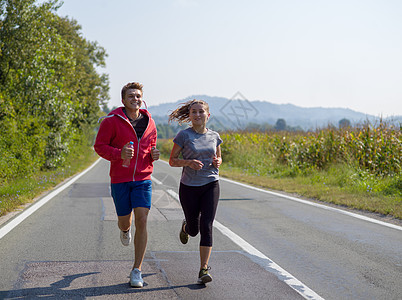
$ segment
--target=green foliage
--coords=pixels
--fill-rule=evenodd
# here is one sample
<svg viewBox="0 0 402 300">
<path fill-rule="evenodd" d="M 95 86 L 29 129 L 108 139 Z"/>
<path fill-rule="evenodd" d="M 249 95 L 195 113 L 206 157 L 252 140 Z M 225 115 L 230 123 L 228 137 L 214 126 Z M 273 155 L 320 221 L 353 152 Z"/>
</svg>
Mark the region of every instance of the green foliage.
<svg viewBox="0 0 402 300">
<path fill-rule="evenodd" d="M 344 118 L 340 120 L 339 123 L 339 128 L 346 128 L 351 126 L 351 124 L 350 120 L 349 120 L 345 118 Z"/>
<path fill-rule="evenodd" d="M 0 154 L 2 158 L 0 165 L 0 183 L 15 178 L 32 174 L 40 170 L 64 167 L 67 157 L 75 151 L 79 151 L 75 144 L 82 145 L 83 141 L 92 141 L 97 120 L 101 113 L 100 107 L 105 105 L 108 98 L 108 75 L 97 73 L 97 68 L 105 66 L 106 51 L 96 43 L 87 41 L 80 32 L 81 28 L 75 20 L 60 17 L 55 13 L 59 6 L 58 0 L 50 1 L 36 5 L 34 0 L 22 0 L 18 1 L 0 0 L 0 129 L 2 133 L 0 140 Z"/>
<path fill-rule="evenodd" d="M 173 142 L 172 139 L 158 139 L 157 143 L 157 147 L 160 152 L 162 160 L 163 159 L 169 159 L 171 151 L 173 146 Z"/>
<path fill-rule="evenodd" d="M 302 176 L 314 174 L 322 171 L 335 173 L 333 170 L 342 169 L 343 171 L 336 175 L 333 184 L 340 187 L 353 187 L 360 191 L 382 193 L 388 195 L 400 195 L 401 175 L 402 134 L 400 129 L 380 123 L 377 127 L 367 123 L 360 127 L 340 129 L 336 129 L 332 127 L 314 132 L 303 133 L 279 132 L 262 133 L 254 132 L 234 132 L 221 134 L 223 140 L 222 149 L 222 155 L 225 162 L 229 167 L 240 169 L 247 173 L 254 175 L 268 175 L 274 178 Z M 344 170 L 342 166 L 347 166 Z"/>
<path fill-rule="evenodd" d="M 281 131 L 285 130 L 287 125 L 286 126 L 286 121 L 283 119 L 278 119 L 275 125 L 275 129 L 279 131 Z"/>
<path fill-rule="evenodd" d="M 178 125 L 174 125 L 159 123 L 157 123 L 156 126 L 157 127 L 158 139 L 164 139 L 171 138 L 175 137 L 175 136 L 180 129 L 183 129 Z"/>
<path fill-rule="evenodd" d="M 385 126 L 385 124 L 381 123 L 376 128 L 367 124 L 364 127 L 357 131 L 352 131 L 345 136 L 345 144 L 351 149 L 350 156 L 357 161 L 360 167 L 380 176 L 400 174 L 401 170 L 401 161 L 402 149 L 401 145 L 402 137 L 400 128 L 390 127 Z"/>
</svg>

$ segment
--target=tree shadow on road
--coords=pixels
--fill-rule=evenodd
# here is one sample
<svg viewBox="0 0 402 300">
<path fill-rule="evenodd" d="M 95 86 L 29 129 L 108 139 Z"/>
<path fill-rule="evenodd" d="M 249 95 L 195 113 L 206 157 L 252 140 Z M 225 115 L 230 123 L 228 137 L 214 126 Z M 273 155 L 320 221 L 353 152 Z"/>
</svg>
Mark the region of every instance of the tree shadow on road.
<svg viewBox="0 0 402 300">
<path fill-rule="evenodd" d="M 126 283 L 102 286 L 96 286 L 68 289 L 67 289 L 71 284 L 73 280 L 90 275 L 96 274 L 101 272 L 89 272 L 91 273 L 86 273 L 64 276 L 62 280 L 52 283 L 49 287 L 26 288 L 18 288 L 8 291 L 0 291 L 0 299 L 57 299 L 61 298 L 74 299 L 85 299 L 89 297 L 109 296 L 113 296 L 113 298 L 117 299 L 121 296 L 126 296 L 129 294 L 145 293 L 174 290 L 178 288 L 187 288 L 191 290 L 197 290 L 205 288 L 205 285 L 194 284 L 156 287 L 154 288 L 148 288 L 148 285 L 144 279 L 144 288 L 132 288 L 128 282 Z M 156 274 L 144 274 L 143 277 L 151 276 Z"/>
</svg>

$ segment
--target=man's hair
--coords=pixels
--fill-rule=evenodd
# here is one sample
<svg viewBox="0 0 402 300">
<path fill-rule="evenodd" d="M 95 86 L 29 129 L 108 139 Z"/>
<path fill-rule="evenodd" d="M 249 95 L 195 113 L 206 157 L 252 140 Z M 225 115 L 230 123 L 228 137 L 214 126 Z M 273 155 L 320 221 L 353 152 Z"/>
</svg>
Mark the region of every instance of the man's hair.
<svg viewBox="0 0 402 300">
<path fill-rule="evenodd" d="M 125 97 L 125 95 L 128 89 L 137 89 L 141 91 L 141 94 L 143 94 L 143 85 L 137 82 L 133 82 L 129 83 L 126 83 L 128 84 L 124 85 L 121 91 L 121 95 L 123 100 Z"/>
</svg>

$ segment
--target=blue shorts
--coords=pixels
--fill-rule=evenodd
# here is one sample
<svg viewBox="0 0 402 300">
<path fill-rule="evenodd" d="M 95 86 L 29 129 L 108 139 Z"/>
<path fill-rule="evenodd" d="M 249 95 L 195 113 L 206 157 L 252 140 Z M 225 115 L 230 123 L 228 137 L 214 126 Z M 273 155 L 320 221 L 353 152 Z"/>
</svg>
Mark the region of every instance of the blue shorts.
<svg viewBox="0 0 402 300">
<path fill-rule="evenodd" d="M 130 214 L 134 208 L 139 207 L 151 208 L 152 184 L 152 180 L 145 180 L 143 181 L 136 181 L 120 183 L 111 184 L 111 192 L 114 202 L 116 210 L 118 216 L 124 216 Z"/>
</svg>

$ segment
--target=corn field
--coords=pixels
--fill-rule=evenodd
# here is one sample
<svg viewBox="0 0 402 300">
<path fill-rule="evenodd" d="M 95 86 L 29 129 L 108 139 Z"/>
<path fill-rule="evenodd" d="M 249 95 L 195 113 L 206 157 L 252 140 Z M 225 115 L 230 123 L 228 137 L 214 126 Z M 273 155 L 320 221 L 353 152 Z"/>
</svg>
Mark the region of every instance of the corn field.
<svg viewBox="0 0 402 300">
<path fill-rule="evenodd" d="M 402 152 L 401 141 L 401 127 L 397 128 L 381 123 L 377 126 L 366 124 L 359 127 L 342 129 L 330 128 L 319 130 L 315 132 L 301 132 L 297 133 L 285 132 L 262 133 L 256 132 L 234 132 L 221 134 L 224 141 L 222 145 L 222 153 L 225 161 L 234 166 L 245 168 L 252 168 L 256 170 L 263 170 L 267 173 L 274 173 L 276 169 L 285 166 L 295 175 L 312 170 L 322 170 L 331 165 L 339 163 L 349 165 L 379 177 L 401 175 L 401 156 Z"/>
</svg>

